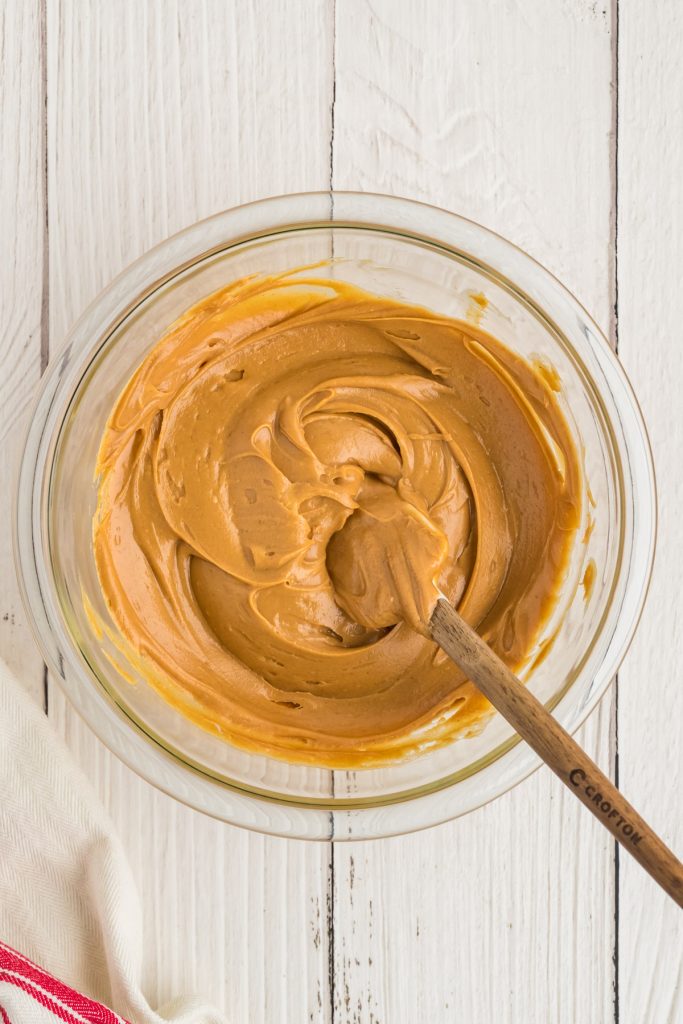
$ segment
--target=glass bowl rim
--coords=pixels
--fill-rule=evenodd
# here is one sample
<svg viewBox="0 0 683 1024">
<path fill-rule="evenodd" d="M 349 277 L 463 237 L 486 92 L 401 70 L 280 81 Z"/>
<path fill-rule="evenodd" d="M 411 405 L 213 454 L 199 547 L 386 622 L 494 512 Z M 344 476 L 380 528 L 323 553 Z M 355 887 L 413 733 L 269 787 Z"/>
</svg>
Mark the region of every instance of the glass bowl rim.
<svg viewBox="0 0 683 1024">
<path fill-rule="evenodd" d="M 49 613 L 37 560 L 43 528 L 41 483 L 56 445 L 46 450 L 46 442 L 59 435 L 65 417 L 48 432 L 53 402 L 60 390 L 62 370 L 75 358 L 91 364 L 114 331 L 131 312 L 172 279 L 212 255 L 256 239 L 266 240 L 293 230 L 354 227 L 399 235 L 463 258 L 492 275 L 556 329 L 600 399 L 594 380 L 567 336 L 529 294 L 499 270 L 491 259 L 481 261 L 448 237 L 460 234 L 481 247 L 492 246 L 538 281 L 550 287 L 577 317 L 593 355 L 597 357 L 617 413 L 627 413 L 640 446 L 640 478 L 648 493 L 639 496 L 645 515 L 648 536 L 632 538 L 640 547 L 637 572 L 629 560 L 623 597 L 603 661 L 599 686 L 590 678 L 583 683 L 587 693 L 565 725 L 573 732 L 580 727 L 604 693 L 624 657 L 638 623 L 649 587 L 656 536 L 656 496 L 653 461 L 646 429 L 632 388 L 608 341 L 575 297 L 542 265 L 505 238 L 465 217 L 417 201 L 368 192 L 302 192 L 272 197 L 216 213 L 163 240 L 124 269 L 96 297 L 68 333 L 61 350 L 51 359 L 33 404 L 19 468 L 13 526 L 16 569 L 31 628 L 45 660 L 69 700 L 100 740 L 138 775 L 175 798 L 220 819 L 268 833 L 323 839 L 342 838 L 344 829 L 335 829 L 335 817 L 351 814 L 360 818 L 351 839 L 409 832 L 467 813 L 518 784 L 541 764 L 540 759 L 515 736 L 468 769 L 464 779 L 448 776 L 432 785 L 383 799 L 312 801 L 254 790 L 214 777 L 164 746 L 101 686 L 94 687 L 83 654 L 63 621 L 55 623 Z M 464 800 L 448 799 L 429 807 L 429 797 L 453 794 L 465 781 L 479 780 L 497 766 L 501 779 L 490 779 Z M 284 811 L 283 821 L 253 824 L 252 801 Z M 579 686 L 581 669 L 552 702 L 557 708 Z M 156 266 L 184 245 L 186 260 L 173 260 L 159 278 Z M 123 284 L 135 301 L 107 308 Z M 187 796 L 186 771 L 194 773 L 200 792 Z M 372 826 L 369 816 L 395 808 L 379 828 Z M 66 637 L 70 676 L 63 669 L 60 632 Z M 92 319 L 103 325 L 95 336 L 95 344 L 85 344 Z M 416 227 L 426 220 L 437 221 L 435 238 Z M 610 609 L 609 605 L 587 653 L 601 636 Z M 620 624 L 629 590 L 632 597 L 628 621 Z M 208 229 L 219 241 L 208 249 L 202 235 Z M 618 385 L 625 408 L 619 409 L 613 387 Z M 339 217 L 339 206 L 352 208 L 353 216 Z M 64 411 L 65 415 L 78 389 L 72 387 Z M 621 556 L 612 587 L 624 572 Z M 304 826 L 293 819 L 302 814 L 312 819 Z M 98 700 L 84 700 L 86 686 Z M 613 436 L 614 452 L 621 461 L 622 453 Z M 406 820 L 405 807 L 410 808 L 414 819 Z M 55 584 L 50 566 L 46 572 L 50 583 Z M 140 277 L 154 278 L 143 288 Z M 499 772 L 504 758 L 509 771 Z M 611 416 L 605 411 L 606 421 L 611 431 Z M 613 641 L 621 624 L 619 644 Z"/>
</svg>

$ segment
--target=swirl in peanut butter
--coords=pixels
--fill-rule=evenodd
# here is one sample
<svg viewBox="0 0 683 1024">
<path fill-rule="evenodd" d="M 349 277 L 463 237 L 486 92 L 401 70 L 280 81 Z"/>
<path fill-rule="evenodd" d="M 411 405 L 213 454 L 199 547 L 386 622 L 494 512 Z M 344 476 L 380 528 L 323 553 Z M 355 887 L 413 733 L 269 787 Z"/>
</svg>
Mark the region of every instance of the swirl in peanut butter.
<svg viewBox="0 0 683 1024">
<path fill-rule="evenodd" d="M 553 390 L 533 367 L 478 327 L 330 280 L 289 276 L 246 279 L 215 293 L 188 311 L 148 353 L 114 406 L 98 455 L 99 497 L 93 546 L 101 585 L 112 619 L 137 654 L 150 683 L 188 717 L 240 747 L 296 762 L 354 768 L 394 761 L 472 730 L 490 710 L 487 702 L 421 631 L 440 590 L 514 670 L 523 665 L 557 599 L 580 518 L 581 473 L 572 437 Z"/>
</svg>

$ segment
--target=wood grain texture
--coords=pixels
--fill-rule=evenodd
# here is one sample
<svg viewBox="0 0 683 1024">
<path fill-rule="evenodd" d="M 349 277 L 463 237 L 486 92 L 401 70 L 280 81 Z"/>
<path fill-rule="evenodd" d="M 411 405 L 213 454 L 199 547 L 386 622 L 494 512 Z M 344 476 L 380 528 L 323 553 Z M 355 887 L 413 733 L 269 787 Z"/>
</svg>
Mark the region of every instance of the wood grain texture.
<svg viewBox="0 0 683 1024">
<path fill-rule="evenodd" d="M 434 202 L 493 227 L 535 255 L 577 292 L 606 330 L 610 322 L 612 261 L 611 204 L 611 46 L 609 13 L 600 4 L 531 0 L 502 4 L 398 4 L 383 0 L 351 0 L 337 6 L 333 170 L 335 187 L 395 192 Z M 393 1022 L 421 1020 L 484 1022 L 609 1021 L 613 1016 L 614 889 L 612 841 L 545 769 L 511 793 L 468 817 L 416 837 L 335 849 L 335 1001 L 339 1020 Z M 611 771 L 610 732 L 612 696 L 608 695 L 577 738 L 604 771 Z"/>
<path fill-rule="evenodd" d="M 232 3 L 209 0 L 151 3 L 123 0 L 87 4 L 57 0 L 48 9 L 48 48 L 50 244 L 50 338 L 55 351 L 69 326 L 95 294 L 125 265 L 168 234 L 215 211 L 268 194 L 328 187 L 332 59 L 331 7 L 327 2 L 285 3 L 272 0 Z M 109 755 L 51 685 L 49 714 L 102 797 L 126 846 L 142 895 L 147 932 L 144 986 L 153 1005 L 181 992 L 205 992 L 235 1021 L 325 1021 L 329 1018 L 327 912 L 329 847 L 262 838 L 216 823 L 179 805 L 146 785 Z"/>
<path fill-rule="evenodd" d="M 619 697 L 619 782 L 680 854 L 681 723 L 681 599 L 674 566 L 682 562 L 680 449 L 683 441 L 680 328 L 682 76 L 679 51 L 683 14 L 678 0 L 598 2 L 591 0 L 506 0 L 493 4 L 360 0 L 89 0 L 0 0 L 0 129 L 4 158 L 0 164 L 0 225 L 10 243 L 0 264 L 0 502 L 7 517 L 16 427 L 40 374 L 41 348 L 57 350 L 71 321 L 119 269 L 169 233 L 220 208 L 281 191 L 328 187 L 332 168 L 335 187 L 383 190 L 436 202 L 485 223 L 527 249 L 567 283 L 606 329 L 613 323 L 614 227 L 618 223 L 619 350 L 643 402 L 660 475 L 660 554 L 645 616 L 622 672 Z M 51 687 L 49 714 L 107 805 L 127 848 L 142 894 L 146 930 L 146 992 L 154 1003 L 193 989 L 214 998 L 232 1021 L 391 1024 L 456 1021 L 471 1024 L 674 1024 L 683 1017 L 681 930 L 676 910 L 635 867 L 619 859 L 618 944 L 616 940 L 613 844 L 548 772 L 541 772 L 491 806 L 425 834 L 335 848 L 260 838 L 210 821 L 158 794 L 112 758 Z M 40 698 L 41 665 L 18 602 L 7 531 L 0 543 L 0 650 Z M 605 770 L 613 770 L 613 695 L 608 695 L 577 738 Z M 615 218 L 615 129 L 617 12 L 619 16 L 618 222 Z M 44 160 L 48 156 L 49 237 L 45 231 Z"/>
<path fill-rule="evenodd" d="M 20 597 L 14 571 L 11 524 L 16 466 L 23 437 L 23 420 L 41 372 L 41 314 L 43 295 L 44 208 L 43 185 L 43 86 L 41 62 L 41 20 L 39 0 L 29 0 L 21 4 L 3 0 L 0 4 L 0 231 L 3 242 L 0 265 L 0 518 L 4 526 L 0 534 L 0 654 L 39 702 L 43 696 L 43 665 L 32 639 Z"/>
<path fill-rule="evenodd" d="M 653 579 L 641 624 L 619 677 L 619 784 L 634 802 L 647 807 L 652 823 L 680 855 L 683 851 L 681 792 L 683 788 L 683 690 L 682 683 L 683 635 L 680 568 L 683 563 L 683 534 L 680 511 L 683 506 L 683 405 L 680 400 L 683 375 L 681 267 L 683 263 L 683 176 L 681 166 L 681 140 L 683 136 L 683 71 L 680 46 L 683 35 L 683 6 L 675 0 L 664 0 L 647 8 L 631 0 L 621 0 L 619 30 L 619 211 L 618 224 L 619 352 L 640 400 L 652 443 L 659 493 L 659 537 Z M 620 860 L 619 1006 L 621 1024 L 675 1024 L 683 1019 L 683 932 L 680 913 L 622 856 Z"/>
</svg>

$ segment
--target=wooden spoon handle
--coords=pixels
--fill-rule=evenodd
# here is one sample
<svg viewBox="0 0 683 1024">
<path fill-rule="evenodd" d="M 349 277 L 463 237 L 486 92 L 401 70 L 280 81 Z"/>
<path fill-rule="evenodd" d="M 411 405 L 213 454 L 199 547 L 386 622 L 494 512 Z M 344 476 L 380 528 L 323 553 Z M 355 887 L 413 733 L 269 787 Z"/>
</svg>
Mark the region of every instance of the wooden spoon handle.
<svg viewBox="0 0 683 1024">
<path fill-rule="evenodd" d="M 446 600 L 439 599 L 430 621 L 431 636 L 435 640 L 519 734 L 622 845 L 678 904 L 683 908 L 683 865 L 572 738 L 558 723 L 539 700 L 528 690 Z"/>
</svg>

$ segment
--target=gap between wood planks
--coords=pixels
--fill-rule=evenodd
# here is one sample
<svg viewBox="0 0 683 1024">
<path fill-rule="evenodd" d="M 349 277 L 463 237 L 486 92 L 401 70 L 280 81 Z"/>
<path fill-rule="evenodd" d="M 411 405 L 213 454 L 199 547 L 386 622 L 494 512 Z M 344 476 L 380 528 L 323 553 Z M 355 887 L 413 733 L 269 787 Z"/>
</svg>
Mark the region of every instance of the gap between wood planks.
<svg viewBox="0 0 683 1024">
<path fill-rule="evenodd" d="M 330 1024 L 334 1024 L 336 1019 L 335 1004 L 337 988 L 335 966 L 335 846 L 334 842 L 335 828 L 334 816 L 330 813 L 330 854 L 328 862 L 328 896 L 327 900 L 328 922 L 328 977 Z M 334 221 L 335 209 L 334 179 L 335 175 L 335 107 L 337 100 L 337 0 L 332 0 L 332 94 L 330 100 L 330 219 Z M 335 774 L 332 770 L 332 796 L 335 796 Z M 332 256 L 334 259 L 334 236 L 332 236 Z"/>
<path fill-rule="evenodd" d="M 42 185 L 43 219 L 42 268 L 40 326 L 40 375 L 44 373 L 49 361 L 50 350 L 49 327 L 49 201 L 48 174 L 48 90 L 47 81 L 48 77 L 47 60 L 47 0 L 41 0 L 39 20 L 40 32 L 39 45 L 40 53 L 41 101 L 41 163 Z M 47 664 L 43 663 L 43 708 L 47 717 L 49 711 L 49 689 Z"/>
<path fill-rule="evenodd" d="M 618 179 L 619 124 L 619 0 L 611 0 L 610 40 L 611 46 L 611 91 L 612 101 L 610 147 L 610 176 L 611 194 L 609 255 L 611 263 L 609 279 L 610 285 L 610 341 L 617 355 L 619 350 L 619 276 L 618 253 L 619 206 Z M 619 843 L 614 841 L 614 916 L 613 961 L 613 994 L 614 1024 L 619 1024 L 620 1016 L 619 932 L 620 922 L 620 854 Z M 614 682 L 610 730 L 611 752 L 611 768 L 615 786 L 619 788 L 619 676 L 617 672 Z"/>
</svg>

